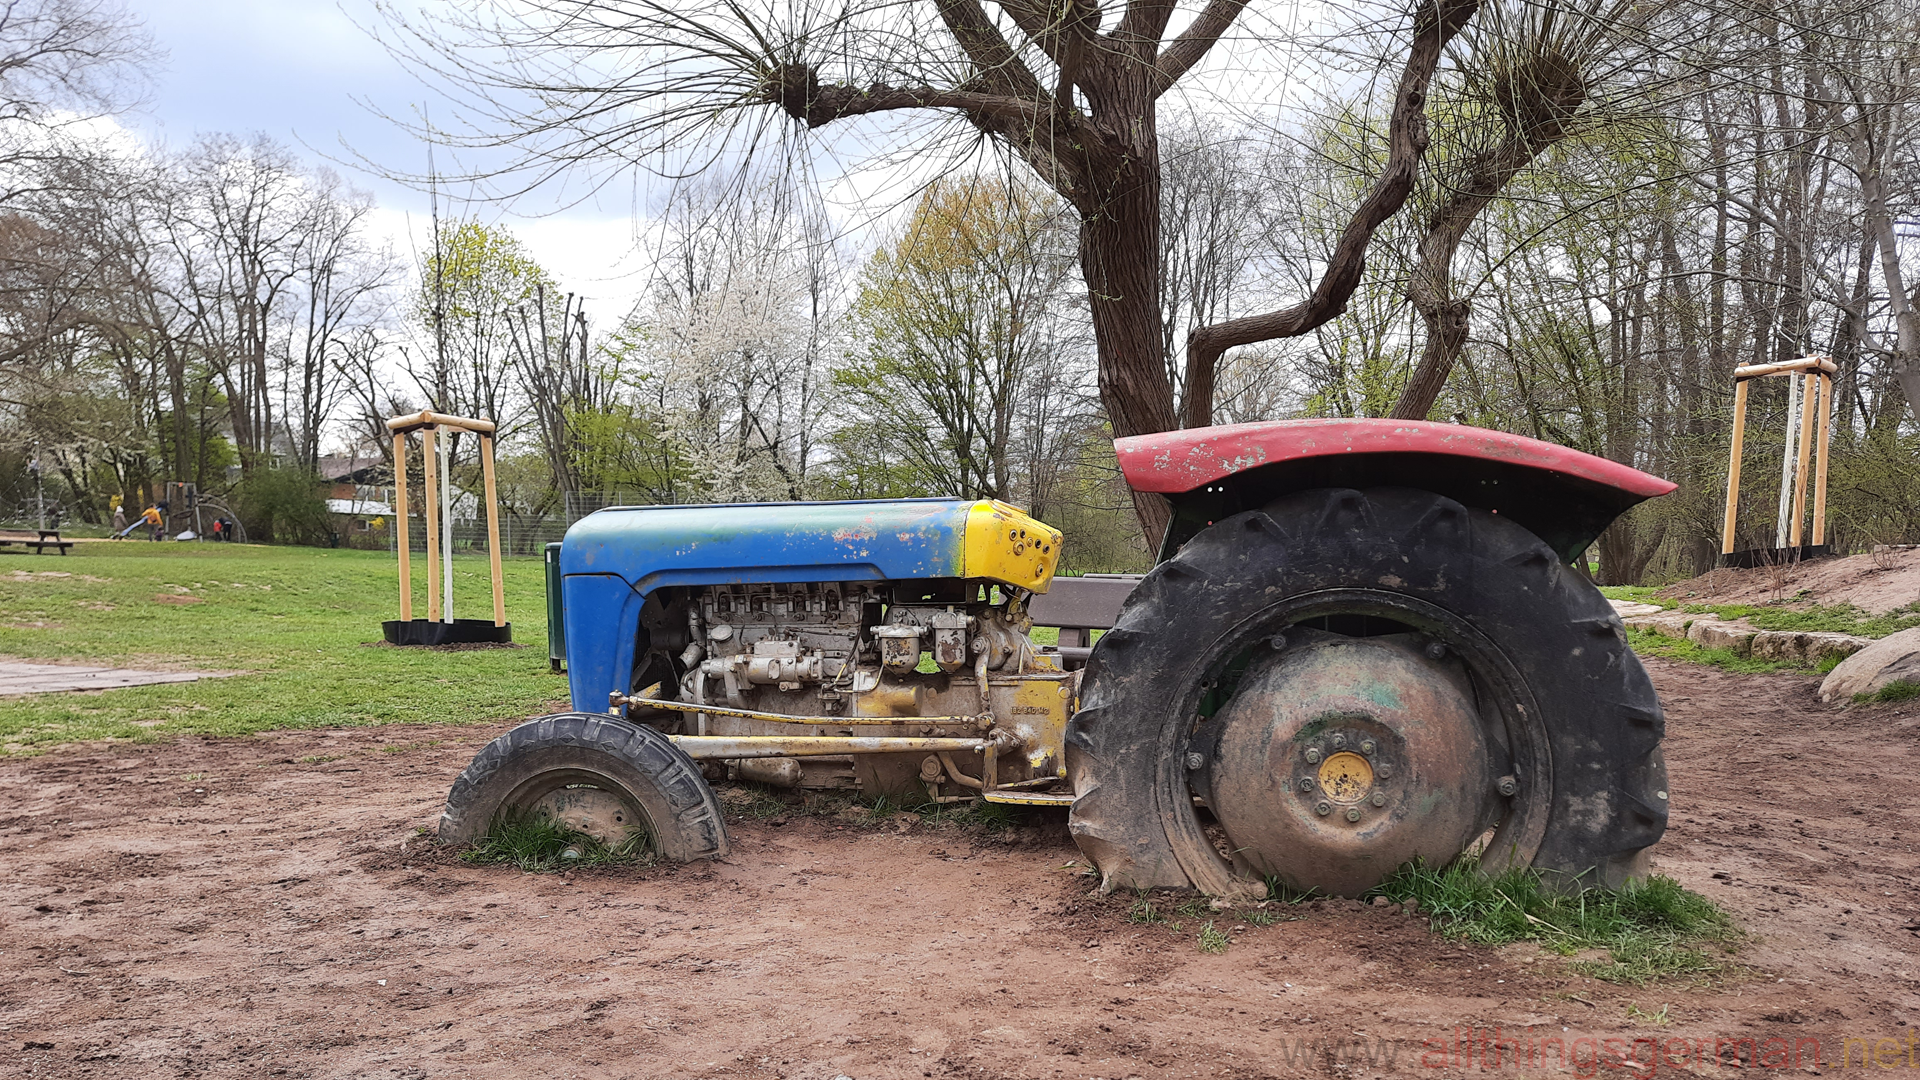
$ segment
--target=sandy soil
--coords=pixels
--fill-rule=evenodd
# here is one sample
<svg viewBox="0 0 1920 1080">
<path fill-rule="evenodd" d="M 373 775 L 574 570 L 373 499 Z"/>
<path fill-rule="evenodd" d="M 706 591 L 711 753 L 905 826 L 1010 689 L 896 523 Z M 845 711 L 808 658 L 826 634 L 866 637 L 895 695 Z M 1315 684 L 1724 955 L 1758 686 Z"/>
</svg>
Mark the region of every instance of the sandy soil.
<svg viewBox="0 0 1920 1080">
<path fill-rule="evenodd" d="M 1807 600 L 1825 605 L 1848 603 L 1868 612 L 1886 613 L 1920 601 L 1920 548 L 1834 558 L 1824 558 L 1782 567 L 1722 568 L 1660 589 L 1657 595 L 1697 603 L 1728 604 L 1758 604 L 1776 600 L 1792 600 L 1805 591 Z"/>
<path fill-rule="evenodd" d="M 1920 897 L 1915 890 L 1920 708 L 1820 706 L 1808 678 L 1748 675 L 1652 661 L 1668 707 L 1674 814 L 1658 867 L 1731 908 L 1757 937 L 1742 955 L 1753 971 L 1715 986 L 1621 987 L 1574 976 L 1530 947 L 1455 947 L 1398 910 L 1321 902 L 1265 928 L 1221 917 L 1234 942 L 1224 956 L 1199 953 L 1192 919 L 1179 931 L 1127 922 L 1124 899 L 1094 897 L 1059 820 L 1002 837 L 802 819 L 735 825 L 736 852 L 720 866 L 544 876 L 451 864 L 419 839 L 455 772 L 492 729 L 406 727 L 86 748 L 0 765 L 0 838 L 8 884 L 0 898 L 0 1072 L 7 1077 L 480 1077 L 1103 1078 L 1487 1075 L 1455 1046 L 1459 1033 L 1500 1027 L 1505 1038 L 1606 1038 L 1646 1060 L 1656 1038 L 1677 1065 L 1602 1075 L 1734 1075 L 1744 1048 L 1701 1053 L 1674 1040 L 1819 1038 L 1829 1074 L 1846 1038 L 1895 1039 L 1903 1068 L 1920 1018 Z M 1503 1075 L 1567 1075 L 1557 1066 L 1515 1069 L 1503 1055 Z"/>
</svg>

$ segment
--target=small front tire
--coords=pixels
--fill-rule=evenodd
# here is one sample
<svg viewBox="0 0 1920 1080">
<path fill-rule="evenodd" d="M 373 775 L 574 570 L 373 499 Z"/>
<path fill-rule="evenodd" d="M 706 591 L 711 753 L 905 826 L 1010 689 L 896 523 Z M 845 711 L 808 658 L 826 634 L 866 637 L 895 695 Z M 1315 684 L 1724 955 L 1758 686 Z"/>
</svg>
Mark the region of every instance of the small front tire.
<svg viewBox="0 0 1920 1080">
<path fill-rule="evenodd" d="M 440 823 L 439 838 L 445 843 L 470 843 L 483 838 L 504 813 L 545 811 L 557 820 L 617 848 L 645 848 L 672 862 L 724 857 L 730 849 L 721 806 L 696 764 L 659 732 L 609 715 L 565 712 L 528 721 L 491 742 L 477 754 L 451 787 Z"/>
</svg>

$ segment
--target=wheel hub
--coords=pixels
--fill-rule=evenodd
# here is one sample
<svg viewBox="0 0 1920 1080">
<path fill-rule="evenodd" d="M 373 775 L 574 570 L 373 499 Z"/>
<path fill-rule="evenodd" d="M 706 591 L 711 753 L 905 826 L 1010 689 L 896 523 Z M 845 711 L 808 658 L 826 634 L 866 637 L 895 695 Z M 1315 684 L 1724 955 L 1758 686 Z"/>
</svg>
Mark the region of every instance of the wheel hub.
<svg viewBox="0 0 1920 1080">
<path fill-rule="evenodd" d="M 617 848 L 628 842 L 642 823 L 633 805 L 619 793 L 592 786 L 574 785 L 548 791 L 526 806 L 533 811 L 544 810 L 552 821 L 596 839 L 610 847 Z"/>
<path fill-rule="evenodd" d="M 1419 651 L 1419 643 L 1390 638 L 1329 638 L 1277 652 L 1265 651 L 1250 663 L 1232 699 L 1195 734 L 1195 745 L 1212 744 L 1196 782 L 1227 835 L 1236 860 L 1259 874 L 1272 874 L 1291 887 L 1355 896 L 1377 885 L 1402 863 L 1419 857 L 1431 864 L 1447 862 L 1480 835 L 1497 814 L 1496 768 L 1465 677 Z"/>
</svg>

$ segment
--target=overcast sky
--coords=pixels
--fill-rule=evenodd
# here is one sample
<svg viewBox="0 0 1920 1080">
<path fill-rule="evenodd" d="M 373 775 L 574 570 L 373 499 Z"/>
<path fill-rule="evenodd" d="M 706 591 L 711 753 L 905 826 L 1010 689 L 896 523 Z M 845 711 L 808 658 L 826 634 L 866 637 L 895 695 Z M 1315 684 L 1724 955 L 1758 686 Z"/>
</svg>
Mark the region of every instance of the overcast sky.
<svg viewBox="0 0 1920 1080">
<path fill-rule="evenodd" d="M 425 170 L 426 148 L 355 101 L 361 98 L 403 115 L 426 100 L 429 94 L 359 27 L 380 25 L 368 0 L 126 0 L 168 56 L 164 70 L 155 75 L 151 105 L 124 122 L 146 134 L 183 147 L 201 133 L 266 134 L 289 145 L 310 161 L 332 156 L 331 167 L 377 197 L 381 223 L 403 255 L 409 254 L 407 230 L 422 238 L 428 217 L 428 197 L 354 166 L 348 148 L 394 169 Z M 476 215 L 508 227 L 566 288 L 589 297 L 591 314 L 604 326 L 621 319 L 644 284 L 645 262 L 633 241 L 630 187 L 601 199 L 600 203 L 545 216 L 527 216 L 487 204 L 473 208 Z"/>
</svg>

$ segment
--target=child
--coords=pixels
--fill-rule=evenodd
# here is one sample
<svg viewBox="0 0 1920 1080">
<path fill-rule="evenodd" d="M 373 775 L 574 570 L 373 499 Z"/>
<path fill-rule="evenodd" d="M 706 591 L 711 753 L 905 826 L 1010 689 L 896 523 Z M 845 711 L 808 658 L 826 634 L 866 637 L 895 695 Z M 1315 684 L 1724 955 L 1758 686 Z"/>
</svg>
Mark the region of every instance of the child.
<svg viewBox="0 0 1920 1080">
<path fill-rule="evenodd" d="M 115 538 L 123 538 L 142 525 L 148 525 L 151 529 L 151 540 L 158 541 L 163 538 L 164 519 L 162 513 L 166 503 L 150 504 L 138 518 L 117 534 Z"/>
</svg>

